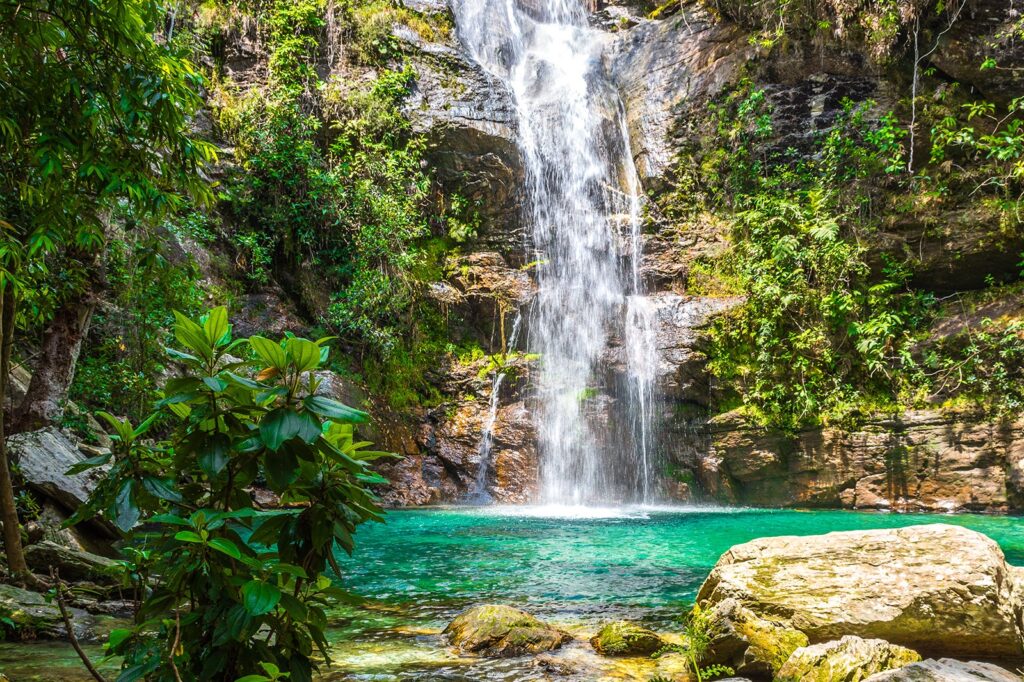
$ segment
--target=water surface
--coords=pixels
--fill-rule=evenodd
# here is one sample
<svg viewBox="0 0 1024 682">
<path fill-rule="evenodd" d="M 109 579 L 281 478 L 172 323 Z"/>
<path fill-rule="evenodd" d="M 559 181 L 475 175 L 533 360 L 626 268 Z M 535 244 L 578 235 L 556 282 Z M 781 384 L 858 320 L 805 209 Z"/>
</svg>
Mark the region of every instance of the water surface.
<svg viewBox="0 0 1024 682">
<path fill-rule="evenodd" d="M 820 534 L 831 531 L 894 527 L 937 522 L 962 525 L 989 535 L 1001 545 L 1011 563 L 1024 565 L 1024 521 L 1013 517 L 965 515 L 908 515 L 822 511 L 776 511 L 745 509 L 678 509 L 458 508 L 390 512 L 387 525 L 371 524 L 358 531 L 356 557 L 342 560 L 345 586 L 368 599 L 363 607 L 336 610 L 330 637 L 335 646 L 336 663 L 326 678 L 335 681 L 420 681 L 549 680 L 547 673 L 530 659 L 488 661 L 458 656 L 445 647 L 438 633 L 463 608 L 488 601 L 516 605 L 573 631 L 583 640 L 557 656 L 585 671 L 583 679 L 646 680 L 657 671 L 652 661 L 606 661 L 591 654 L 584 641 L 604 619 L 633 618 L 664 632 L 679 631 L 679 622 L 716 559 L 732 545 L 763 536 Z M 74 654 L 65 645 L 0 645 L 0 669 L 13 680 L 46 682 L 87 680 L 74 666 Z"/>
</svg>

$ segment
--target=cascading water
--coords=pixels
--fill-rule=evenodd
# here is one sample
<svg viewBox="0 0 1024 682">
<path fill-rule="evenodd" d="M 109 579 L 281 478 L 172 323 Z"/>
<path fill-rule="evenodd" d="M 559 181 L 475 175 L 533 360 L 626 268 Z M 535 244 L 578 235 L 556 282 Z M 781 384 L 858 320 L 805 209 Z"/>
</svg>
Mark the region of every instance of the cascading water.
<svg viewBox="0 0 1024 682">
<path fill-rule="evenodd" d="M 461 40 L 480 65 L 507 85 L 515 100 L 518 117 L 519 145 L 527 176 L 527 219 L 530 223 L 530 260 L 536 263 L 538 291 L 529 314 L 528 349 L 541 357 L 535 404 L 541 471 L 541 501 L 564 504 L 652 501 L 651 408 L 653 393 L 653 318 L 649 302 L 643 299 L 638 266 L 641 243 L 639 187 L 619 98 L 603 72 L 598 33 L 588 27 L 582 0 L 452 0 Z M 616 333 L 626 344 L 628 395 L 619 396 L 608 385 L 601 366 Z M 624 425 L 628 438 L 612 438 L 617 423 Z"/>
</svg>

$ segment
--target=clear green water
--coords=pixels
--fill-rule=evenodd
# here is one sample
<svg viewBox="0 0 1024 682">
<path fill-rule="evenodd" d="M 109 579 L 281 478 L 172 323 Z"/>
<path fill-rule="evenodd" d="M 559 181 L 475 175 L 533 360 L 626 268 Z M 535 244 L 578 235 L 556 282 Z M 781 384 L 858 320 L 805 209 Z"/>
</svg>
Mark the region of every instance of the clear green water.
<svg viewBox="0 0 1024 682">
<path fill-rule="evenodd" d="M 445 648 L 438 633 L 457 612 L 475 603 L 496 602 L 516 605 L 563 626 L 584 638 L 604 619 L 633 618 L 667 633 L 678 629 L 678 621 L 717 558 L 732 545 L 763 536 L 820 534 L 832 531 L 891 527 L 940 522 L 962 525 L 989 535 L 1001 545 L 1011 563 L 1024 565 L 1024 520 L 1013 517 L 906 515 L 821 511 L 789 511 L 696 509 L 593 511 L 581 516 L 562 510 L 501 508 L 481 509 L 458 508 L 391 512 L 386 525 L 367 526 L 358 532 L 356 557 L 342 561 L 346 587 L 368 599 L 365 607 L 336 611 L 331 637 L 335 645 L 335 665 L 325 678 L 333 681 L 478 680 L 548 680 L 532 660 L 485 661 L 460 657 Z M 14 681 L 86 680 L 75 671 L 73 653 L 62 645 L 0 645 L 0 669 Z M 558 655 L 582 671 L 579 679 L 646 680 L 657 671 L 650 661 L 609 662 L 598 659 L 579 643 Z"/>
</svg>

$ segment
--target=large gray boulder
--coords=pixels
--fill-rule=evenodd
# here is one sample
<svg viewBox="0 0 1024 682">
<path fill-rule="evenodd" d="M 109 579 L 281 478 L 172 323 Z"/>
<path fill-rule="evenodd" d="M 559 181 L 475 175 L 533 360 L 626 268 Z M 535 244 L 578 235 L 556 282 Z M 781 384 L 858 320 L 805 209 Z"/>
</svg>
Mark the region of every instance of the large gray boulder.
<svg viewBox="0 0 1024 682">
<path fill-rule="evenodd" d="M 86 460 L 87 456 L 58 429 L 48 427 L 41 430 L 17 434 L 10 437 L 7 444 L 11 455 L 18 464 L 21 474 L 29 486 L 72 512 L 85 503 L 103 476 L 106 466 L 73 475 L 65 473 L 72 467 Z"/>
<path fill-rule="evenodd" d="M 764 538 L 733 547 L 722 556 L 698 593 L 698 602 L 710 608 L 732 599 L 760 617 L 781 621 L 806 634 L 811 644 L 831 641 L 847 635 L 882 639 L 925 654 L 979 658 L 1018 658 L 1024 653 L 1021 625 L 1021 599 L 1016 570 L 1009 566 L 997 544 L 986 536 L 957 526 L 938 524 L 895 529 L 830 533 L 822 536 Z"/>
<path fill-rule="evenodd" d="M 992 664 L 974 661 L 965 662 L 947 658 L 936 660 L 927 660 L 896 669 L 876 674 L 866 678 L 863 682 L 1020 682 L 1021 676 Z"/>
</svg>

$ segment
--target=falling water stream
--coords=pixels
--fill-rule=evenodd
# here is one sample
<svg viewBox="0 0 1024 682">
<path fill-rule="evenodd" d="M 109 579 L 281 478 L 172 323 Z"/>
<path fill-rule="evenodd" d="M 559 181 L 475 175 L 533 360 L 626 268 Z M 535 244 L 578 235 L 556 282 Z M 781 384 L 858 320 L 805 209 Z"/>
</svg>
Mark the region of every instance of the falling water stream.
<svg viewBox="0 0 1024 682">
<path fill-rule="evenodd" d="M 588 26 L 582 0 L 453 0 L 460 38 L 470 53 L 492 75 L 504 82 L 514 97 L 518 120 L 518 142 L 527 178 L 525 219 L 530 225 L 529 259 L 534 262 L 539 292 L 529 311 L 528 348 L 541 357 L 535 399 L 543 503 L 579 504 L 653 501 L 652 465 L 653 314 L 643 294 L 639 272 L 640 234 L 640 189 L 631 155 L 622 102 L 604 72 L 599 34 Z M 617 391 L 604 370 L 611 340 L 620 337 L 626 346 L 626 391 Z"/>
</svg>

